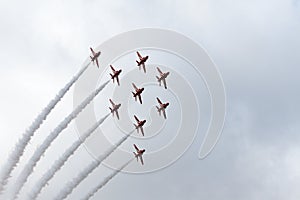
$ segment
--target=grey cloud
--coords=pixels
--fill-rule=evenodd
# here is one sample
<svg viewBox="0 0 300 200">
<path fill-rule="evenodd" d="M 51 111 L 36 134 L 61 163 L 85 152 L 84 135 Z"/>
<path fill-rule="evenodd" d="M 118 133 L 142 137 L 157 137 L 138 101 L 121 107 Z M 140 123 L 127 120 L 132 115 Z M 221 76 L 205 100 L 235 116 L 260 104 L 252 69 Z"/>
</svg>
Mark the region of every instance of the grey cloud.
<svg viewBox="0 0 300 200">
<path fill-rule="evenodd" d="M 4 27 L 1 33 L 1 60 L 8 66 L 18 69 L 26 65 L 32 65 L 31 70 L 46 70 L 54 74 L 58 69 L 69 68 L 65 71 L 68 76 L 62 78 L 68 79 L 80 64 L 88 54 L 87 47 L 93 44 L 97 45 L 112 35 L 135 28 L 152 26 L 173 29 L 185 34 L 203 45 L 219 67 L 227 90 L 228 113 L 223 135 L 211 155 L 204 160 L 198 160 L 197 155 L 201 139 L 199 135 L 193 145 L 181 159 L 170 167 L 156 173 L 141 175 L 120 174 L 96 195 L 94 199 L 155 199 L 211 199 L 215 200 L 234 199 L 280 199 L 297 200 L 300 196 L 298 189 L 300 174 L 296 167 L 300 164 L 299 155 L 299 85 L 300 45 L 299 2 L 294 0 L 288 1 L 281 0 L 265 1 L 165 1 L 153 1 L 144 4 L 138 1 L 124 2 L 117 1 L 109 3 L 105 2 L 85 1 L 40 3 L 33 1 L 23 3 L 7 1 L 5 6 L 1 6 L 1 23 Z M 61 183 L 65 183 L 83 168 L 90 159 L 84 149 L 67 165 L 43 192 L 42 199 L 50 199 L 59 191 Z M 91 177 L 78 187 L 70 199 L 80 196 L 93 184 L 106 176 L 111 171 L 101 166 Z M 21 108 L 13 113 L 26 117 L 22 112 L 31 112 Z M 2 94 L 17 98 L 11 92 L 4 90 Z M 0 147 L 3 152 L 7 151 L 6 146 L 2 141 Z M 36 177 L 43 174 L 42 168 L 37 169 Z M 62 137 L 62 143 L 69 143 L 68 137 Z M 57 158 L 53 150 L 49 158 Z M 8 71 L 1 66 L 2 75 Z M 53 87 L 61 88 L 61 85 L 53 83 Z M 45 50 L 49 56 L 43 55 L 41 50 Z M 39 109 L 32 104 L 33 111 Z M 7 136 L 3 136 L 1 140 L 5 142 Z M 46 159 L 44 165 L 51 161 Z M 0 117 L 5 119 L 5 113 Z M 7 131 L 7 127 L 0 132 Z M 63 144 L 58 147 L 64 149 Z M 15 53 L 21 56 L 16 58 Z M 39 68 L 42 63 L 43 68 Z M 47 23 L 43 24 L 44 19 Z"/>
</svg>

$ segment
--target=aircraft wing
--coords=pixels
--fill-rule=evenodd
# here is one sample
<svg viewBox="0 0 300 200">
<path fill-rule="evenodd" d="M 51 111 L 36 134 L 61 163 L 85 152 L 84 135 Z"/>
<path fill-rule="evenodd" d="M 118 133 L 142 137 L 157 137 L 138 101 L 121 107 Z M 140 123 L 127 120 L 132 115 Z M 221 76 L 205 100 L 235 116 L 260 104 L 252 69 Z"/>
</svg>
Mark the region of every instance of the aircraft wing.
<svg viewBox="0 0 300 200">
<path fill-rule="evenodd" d="M 156 98 L 159 104 L 163 104 L 162 103 L 158 97 Z"/>
<path fill-rule="evenodd" d="M 166 118 L 166 113 L 165 109 L 162 109 L 163 115 L 166 120 L 167 116 Z"/>
<path fill-rule="evenodd" d="M 115 104 L 110 98 L 109 100 L 110 102 L 113 106 L 114 108 Z"/>
<path fill-rule="evenodd" d="M 94 57 L 95 53 L 94 50 L 90 47 L 90 49 Z"/>
<path fill-rule="evenodd" d="M 142 59 L 142 57 L 138 51 L 136 52 L 140 60 Z"/>
<path fill-rule="evenodd" d="M 138 90 L 137 86 L 133 83 L 132 82 L 132 86 L 133 86 L 135 90 Z"/>
<path fill-rule="evenodd" d="M 143 164 L 144 166 L 144 163 L 142 155 L 139 156 L 142 166 Z"/>
<path fill-rule="evenodd" d="M 116 78 L 118 85 L 120 85 L 118 75 Z"/>
<path fill-rule="evenodd" d="M 146 69 L 145 64 L 144 62 L 142 65 L 144 72 L 145 73 L 146 73 Z"/>
<path fill-rule="evenodd" d="M 140 129 L 143 136 L 144 136 L 144 131 L 142 126 L 141 125 Z"/>
<path fill-rule="evenodd" d="M 115 70 L 111 64 L 110 67 L 111 68 L 114 73 L 115 71 Z"/>
<path fill-rule="evenodd" d="M 134 149 L 135 147 L 136 151 L 139 151 L 138 147 L 134 144 Z"/>
<path fill-rule="evenodd" d="M 166 90 L 167 88 L 166 79 L 163 79 L 163 83 Z"/>
<path fill-rule="evenodd" d="M 116 115 L 118 120 L 119 120 L 119 115 L 118 110 L 115 110 Z"/>
<path fill-rule="evenodd" d="M 163 73 L 158 66 L 157 69 L 161 76 Z"/>
<path fill-rule="evenodd" d="M 139 119 L 134 115 L 135 120 L 138 122 L 139 122 Z"/>
<path fill-rule="evenodd" d="M 96 58 L 96 62 L 98 69 L 99 67 L 98 58 Z"/>
<path fill-rule="evenodd" d="M 140 103 L 142 104 L 142 101 L 141 94 L 138 95 Z"/>
</svg>

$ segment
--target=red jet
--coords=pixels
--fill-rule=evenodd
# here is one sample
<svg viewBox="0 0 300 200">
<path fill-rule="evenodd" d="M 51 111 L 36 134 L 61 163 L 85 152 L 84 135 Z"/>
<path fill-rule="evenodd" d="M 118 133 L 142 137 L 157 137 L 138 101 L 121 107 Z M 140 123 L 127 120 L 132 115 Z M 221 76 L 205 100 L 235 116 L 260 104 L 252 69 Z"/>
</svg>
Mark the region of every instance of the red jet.
<svg viewBox="0 0 300 200">
<path fill-rule="evenodd" d="M 133 152 L 136 158 L 137 158 L 137 162 L 138 162 L 138 158 L 140 158 L 141 164 L 144 165 L 143 157 L 142 156 L 146 150 L 144 149 L 140 150 L 134 143 L 134 147 L 136 151 L 137 152 Z"/>
<path fill-rule="evenodd" d="M 137 97 L 138 97 L 141 104 L 142 104 L 142 100 L 141 95 L 144 90 L 144 88 L 138 88 L 133 82 L 132 84 L 135 90 L 135 94 L 134 92 L 132 92 L 133 96 L 135 99 L 135 101 L 137 101 Z"/>
<path fill-rule="evenodd" d="M 146 122 L 146 120 L 142 120 L 140 121 L 135 114 L 134 117 L 137 122 L 137 124 L 134 124 L 135 128 L 136 128 L 138 133 L 139 133 L 139 129 L 140 129 L 143 136 L 144 136 L 144 133 L 143 126 Z"/>
<path fill-rule="evenodd" d="M 165 109 L 169 106 L 169 105 L 168 101 L 167 103 L 162 103 L 160 99 L 158 97 L 156 98 L 159 104 L 159 106 L 156 106 L 158 112 L 161 117 L 161 112 L 162 112 L 165 119 L 167 118 L 166 115 Z"/>
<path fill-rule="evenodd" d="M 114 117 L 114 112 L 116 114 L 117 118 L 118 119 L 119 119 L 119 115 L 118 110 L 120 108 L 121 104 L 115 104 L 110 98 L 109 100 L 112 105 L 112 108 L 109 107 L 110 110 Z"/>
<path fill-rule="evenodd" d="M 94 63 L 95 60 L 96 63 L 98 68 L 99 68 L 98 57 L 100 56 L 101 52 L 99 51 L 100 52 L 95 52 L 90 46 L 91 53 L 92 51 L 93 56 L 90 56 L 92 62 Z"/>
<path fill-rule="evenodd" d="M 150 57 L 146 56 L 144 57 L 140 55 L 140 54 L 138 51 L 136 52 L 139 58 L 139 62 L 138 60 L 136 60 L 137 64 L 139 67 L 139 69 L 141 69 L 141 65 L 142 66 L 145 73 L 146 73 L 146 70 L 145 63 L 148 59 Z"/>
<path fill-rule="evenodd" d="M 157 66 L 158 73 L 159 71 L 160 76 L 156 76 L 158 83 L 159 81 L 159 86 L 161 86 L 161 83 L 162 81 L 166 90 L 167 88 L 166 80 L 167 76 L 171 73 L 169 72 L 165 72 L 165 73 L 161 71 L 162 70 L 158 67 Z"/>
<path fill-rule="evenodd" d="M 113 66 L 111 64 L 110 67 L 112 69 L 113 73 L 112 75 L 110 72 L 111 78 L 113 81 L 114 84 L 114 80 L 115 78 L 118 84 L 119 85 L 120 85 L 119 81 L 119 77 L 118 77 L 122 71 L 122 69 L 118 70 L 115 70 Z"/>
</svg>

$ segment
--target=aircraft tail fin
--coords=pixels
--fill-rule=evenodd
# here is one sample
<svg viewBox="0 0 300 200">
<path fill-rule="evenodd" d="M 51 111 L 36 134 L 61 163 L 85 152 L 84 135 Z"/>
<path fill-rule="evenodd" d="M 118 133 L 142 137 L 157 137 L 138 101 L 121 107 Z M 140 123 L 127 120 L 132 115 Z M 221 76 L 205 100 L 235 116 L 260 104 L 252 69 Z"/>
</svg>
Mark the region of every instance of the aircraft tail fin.
<svg viewBox="0 0 300 200">
<path fill-rule="evenodd" d="M 133 153 L 135 156 L 137 160 L 138 163 L 138 157 L 136 153 L 134 151 Z"/>
<path fill-rule="evenodd" d="M 157 105 L 156 107 L 159 114 L 160 115 L 161 115 L 161 111 Z"/>
<path fill-rule="evenodd" d="M 114 112 L 113 112 L 112 108 L 109 107 L 110 110 L 113 116 L 114 116 Z"/>
<path fill-rule="evenodd" d="M 139 128 L 135 123 L 134 125 L 135 127 L 138 133 L 139 133 Z"/>
<path fill-rule="evenodd" d="M 161 86 L 161 82 L 160 77 L 156 76 L 158 83 L 159 81 L 159 86 Z"/>
<path fill-rule="evenodd" d="M 137 65 L 139 66 L 141 64 L 136 60 Z"/>
<path fill-rule="evenodd" d="M 135 93 L 133 92 L 132 93 L 134 98 L 135 96 L 135 101 L 137 101 L 137 97 Z"/>
<path fill-rule="evenodd" d="M 110 73 L 111 78 L 113 81 L 114 84 L 114 79 L 112 74 Z"/>
</svg>

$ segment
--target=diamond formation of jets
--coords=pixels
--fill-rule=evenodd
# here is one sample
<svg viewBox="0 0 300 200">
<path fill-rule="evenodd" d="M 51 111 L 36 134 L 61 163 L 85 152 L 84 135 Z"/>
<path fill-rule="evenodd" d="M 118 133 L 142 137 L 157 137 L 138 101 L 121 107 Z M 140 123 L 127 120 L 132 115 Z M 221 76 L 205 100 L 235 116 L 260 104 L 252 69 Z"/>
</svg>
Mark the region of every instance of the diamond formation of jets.
<svg viewBox="0 0 300 200">
<path fill-rule="evenodd" d="M 93 55 L 89 57 L 92 59 L 90 60 L 94 63 L 95 61 L 97 66 L 99 69 L 98 57 L 100 56 L 101 52 L 100 51 L 96 52 L 90 47 L 90 49 Z"/>
<path fill-rule="evenodd" d="M 158 112 L 161 117 L 161 114 L 162 112 L 165 119 L 167 118 L 166 115 L 166 111 L 165 110 L 169 105 L 168 101 L 167 103 L 162 103 L 160 99 L 158 97 L 156 98 L 159 104 L 159 106 L 156 106 Z"/>
<path fill-rule="evenodd" d="M 159 67 L 157 67 L 158 73 L 159 71 L 160 76 L 156 76 L 158 83 L 159 81 L 159 86 L 161 86 L 161 82 L 163 82 L 165 89 L 167 89 L 166 79 L 167 77 L 170 73 L 171 72 L 167 72 L 163 73 Z"/>
<path fill-rule="evenodd" d="M 148 60 L 149 56 L 144 56 L 146 57 L 141 56 L 141 55 L 137 50 L 136 54 L 137 53 L 139 60 L 140 61 L 136 60 L 137 65 L 139 68 L 140 70 L 141 68 L 142 66 L 145 74 L 146 73 L 146 69 L 145 62 Z"/>
<path fill-rule="evenodd" d="M 167 89 L 167 87 L 166 78 L 169 76 L 170 72 L 162 72 L 162 71 L 158 66 L 157 68 L 157 72 L 158 70 L 159 74 L 156 78 L 160 87 L 163 83 L 165 89 Z M 169 105 L 169 103 L 168 102 L 164 103 L 157 97 L 157 101 L 159 105 L 156 106 L 157 110 L 157 111 L 161 117 L 162 114 L 165 119 L 167 118 L 166 113 L 166 109 Z M 136 53 L 138 57 L 138 60 L 136 60 L 137 65 L 139 68 L 139 71 L 142 67 L 145 74 L 146 72 L 146 68 L 145 64 L 149 57 L 150 56 L 143 56 L 137 51 Z M 139 88 L 133 83 L 132 82 L 133 89 L 134 87 L 134 92 L 132 92 L 134 99 L 135 97 L 135 101 L 139 101 L 141 105 L 142 103 L 142 99 L 141 94 L 143 93 L 144 89 L 143 87 Z M 109 108 L 112 115 L 117 117 L 118 121 L 120 118 L 119 113 L 118 111 L 121 106 L 121 104 L 117 104 L 112 101 L 112 99 L 108 99 L 111 105 Z M 134 116 L 135 121 L 136 119 L 136 124 L 134 124 L 135 128 L 139 134 L 140 131 L 142 135 L 143 137 L 144 135 L 144 131 L 143 127 L 146 122 L 146 120 L 139 120 L 137 116 L 135 114 Z M 121 74 L 122 70 L 122 69 L 117 70 L 112 66 L 114 65 L 110 65 L 112 72 L 110 75 L 113 82 L 114 84 L 115 80 L 119 86 L 120 84 L 119 75 Z M 134 143 L 134 147 L 136 151 L 137 152 L 133 152 L 138 161 L 140 160 L 142 165 L 144 165 L 143 157 L 142 157 L 145 151 L 145 149 L 139 149 Z M 90 49 L 92 53 L 92 56 L 90 56 L 91 60 L 95 65 L 95 62 L 97 66 L 99 69 L 99 65 L 98 58 L 102 52 L 100 51 L 95 52 L 91 47 Z"/>
<path fill-rule="evenodd" d="M 112 81 L 113 79 L 113 84 L 115 79 L 116 79 L 118 85 L 120 85 L 119 81 L 119 77 L 118 77 L 122 71 L 122 69 L 118 70 L 115 70 L 113 66 L 111 64 L 110 67 L 113 72 L 113 74 L 110 73 L 111 77 Z"/>
<path fill-rule="evenodd" d="M 119 116 L 118 110 L 121 106 L 121 104 L 115 104 L 110 98 L 109 100 L 112 105 L 112 109 L 110 106 L 109 108 L 113 116 L 114 116 L 115 113 L 118 120 L 120 119 Z"/>
<path fill-rule="evenodd" d="M 139 158 L 140 160 L 142 165 L 144 165 L 143 157 L 142 156 L 146 150 L 144 149 L 139 149 L 135 144 L 133 145 L 136 151 L 137 152 L 133 152 L 137 160 L 137 163 Z"/>
<path fill-rule="evenodd" d="M 143 126 L 146 122 L 146 120 L 139 120 L 136 115 L 134 115 L 135 121 L 136 119 L 137 124 L 134 124 L 135 127 L 138 133 L 139 133 L 139 129 L 140 130 L 142 135 L 144 136 L 144 133 Z"/>
<path fill-rule="evenodd" d="M 144 90 L 144 88 L 138 88 L 133 82 L 132 85 L 135 90 L 135 92 L 132 92 L 133 96 L 135 99 L 136 102 L 137 100 L 138 97 L 140 102 L 142 105 L 142 100 L 141 95 Z"/>
</svg>

